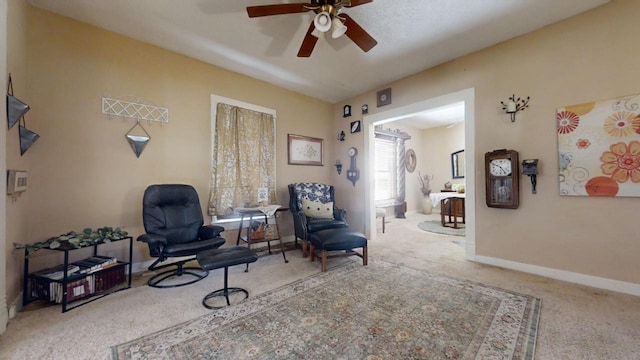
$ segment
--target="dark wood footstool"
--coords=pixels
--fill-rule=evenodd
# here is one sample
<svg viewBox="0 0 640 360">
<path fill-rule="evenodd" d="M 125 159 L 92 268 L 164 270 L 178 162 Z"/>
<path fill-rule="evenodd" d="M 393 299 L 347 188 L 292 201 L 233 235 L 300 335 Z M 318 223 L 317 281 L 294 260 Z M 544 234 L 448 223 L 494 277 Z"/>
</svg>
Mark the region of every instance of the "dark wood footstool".
<svg viewBox="0 0 640 360">
<path fill-rule="evenodd" d="M 248 264 L 257 261 L 257 255 L 247 248 L 243 246 L 233 246 L 233 247 L 213 249 L 204 251 L 197 254 L 196 258 L 200 266 L 204 269 L 208 271 L 224 267 L 224 288 L 212 292 L 208 294 L 203 298 L 202 303 L 206 308 L 213 309 L 219 309 L 225 306 L 212 306 L 206 302 L 212 298 L 224 296 L 226 300 L 226 306 L 227 306 L 231 305 L 229 295 L 238 292 L 243 292 L 245 296 L 240 301 L 244 300 L 249 296 L 248 292 L 244 289 L 236 287 L 228 287 L 228 267 L 241 264 Z"/>
<path fill-rule="evenodd" d="M 310 239 L 310 253 L 311 261 L 315 260 L 316 250 L 320 253 L 322 271 L 324 272 L 328 269 L 326 263 L 328 258 L 351 256 L 360 256 L 363 260 L 363 266 L 368 265 L 367 239 L 363 234 L 346 228 L 340 228 L 338 229 L 330 229 L 321 231 L 311 234 Z M 357 248 L 362 248 L 362 254 L 354 251 Z"/>
</svg>

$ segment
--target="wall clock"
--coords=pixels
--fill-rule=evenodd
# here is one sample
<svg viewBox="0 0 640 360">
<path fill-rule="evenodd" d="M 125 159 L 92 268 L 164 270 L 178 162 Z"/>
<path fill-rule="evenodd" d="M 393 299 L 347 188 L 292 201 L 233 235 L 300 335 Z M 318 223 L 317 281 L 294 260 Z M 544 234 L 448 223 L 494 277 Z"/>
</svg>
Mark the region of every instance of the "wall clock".
<svg viewBox="0 0 640 360">
<path fill-rule="evenodd" d="M 377 92 L 377 107 L 379 107 L 391 104 L 391 88 L 387 88 Z"/>
<path fill-rule="evenodd" d="M 348 154 L 351 159 L 350 160 L 350 166 L 348 170 L 347 171 L 347 179 L 351 181 L 354 187 L 356 182 L 359 178 L 359 171 L 357 168 L 356 162 L 356 158 L 358 154 L 358 150 L 354 147 L 352 147 L 348 149 Z"/>
<path fill-rule="evenodd" d="M 519 171 L 518 152 L 514 150 L 499 149 L 485 154 L 486 197 L 486 204 L 490 207 L 516 209 L 519 205 Z"/>
<path fill-rule="evenodd" d="M 361 122 L 362 121 L 359 120 L 351 122 L 351 133 L 356 133 L 361 131 Z"/>
</svg>

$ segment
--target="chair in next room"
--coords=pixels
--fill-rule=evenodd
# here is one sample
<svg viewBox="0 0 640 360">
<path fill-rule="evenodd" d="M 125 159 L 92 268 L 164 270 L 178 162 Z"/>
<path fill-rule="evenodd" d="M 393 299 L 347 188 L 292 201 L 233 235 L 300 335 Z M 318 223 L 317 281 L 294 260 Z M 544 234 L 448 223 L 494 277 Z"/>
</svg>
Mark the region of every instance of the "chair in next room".
<svg viewBox="0 0 640 360">
<path fill-rule="evenodd" d="M 289 208 L 293 216 L 294 223 L 295 241 L 296 246 L 299 238 L 302 242 L 303 257 L 307 257 L 307 247 L 311 234 L 324 230 L 331 229 L 348 228 L 349 226 L 346 220 L 346 210 L 338 208 L 336 205 L 334 195 L 334 187 L 331 185 L 305 182 L 307 183 L 294 183 L 288 185 L 289 193 L 290 197 L 289 202 Z"/>
<path fill-rule="evenodd" d="M 219 234 L 225 230 L 222 226 L 211 225 L 204 226 L 202 211 L 196 190 L 191 185 L 173 184 L 150 185 L 144 192 L 143 201 L 143 222 L 146 234 L 140 235 L 137 240 L 148 244 L 150 255 L 158 259 L 148 267 L 152 271 L 169 268 L 169 270 L 156 274 L 148 280 L 148 286 L 162 288 L 182 286 L 194 283 L 205 278 L 209 272 L 199 267 L 186 267 L 185 263 L 195 260 L 198 253 L 206 250 L 220 248 L 226 241 Z M 181 260 L 162 265 L 158 265 L 169 258 L 177 258 Z M 184 275 L 190 278 L 186 281 L 181 281 Z"/>
</svg>

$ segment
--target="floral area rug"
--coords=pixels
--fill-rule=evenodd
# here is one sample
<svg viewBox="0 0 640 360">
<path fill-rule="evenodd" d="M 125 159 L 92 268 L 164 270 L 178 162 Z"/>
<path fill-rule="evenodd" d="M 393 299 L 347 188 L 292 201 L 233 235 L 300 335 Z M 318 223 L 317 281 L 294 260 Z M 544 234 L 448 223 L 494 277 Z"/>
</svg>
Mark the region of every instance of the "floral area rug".
<svg viewBox="0 0 640 360">
<path fill-rule="evenodd" d="M 114 359 L 533 359 L 541 299 L 481 284 L 430 273 L 372 258 L 367 267 L 355 262 L 329 270 L 246 300 L 241 303 L 138 339 L 112 347 L 111 354 Z"/>
<path fill-rule="evenodd" d="M 450 227 L 446 227 L 442 226 L 441 221 L 437 220 L 429 220 L 418 223 L 418 226 L 421 230 L 429 232 L 447 235 L 460 236 L 465 236 L 465 224 L 458 224 L 459 228 L 457 229 Z"/>
</svg>

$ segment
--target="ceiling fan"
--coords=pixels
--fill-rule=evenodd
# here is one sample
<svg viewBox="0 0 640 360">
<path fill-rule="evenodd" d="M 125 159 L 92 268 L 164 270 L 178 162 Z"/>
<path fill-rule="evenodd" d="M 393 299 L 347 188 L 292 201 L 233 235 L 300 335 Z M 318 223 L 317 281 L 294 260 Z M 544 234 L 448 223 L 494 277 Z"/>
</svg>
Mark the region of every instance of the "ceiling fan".
<svg viewBox="0 0 640 360">
<path fill-rule="evenodd" d="M 310 57 L 318 38 L 314 33 L 316 29 L 321 32 L 326 33 L 330 33 L 332 38 L 338 38 L 344 34 L 348 37 L 365 52 L 371 50 L 378 42 L 372 37 L 348 15 L 340 12 L 344 6 L 348 8 L 372 2 L 374 0 L 312 0 L 308 3 L 295 3 L 252 6 L 246 7 L 249 18 L 284 14 L 299 13 L 310 11 L 315 11 L 314 21 L 310 25 L 297 55 L 299 57 Z"/>
</svg>

